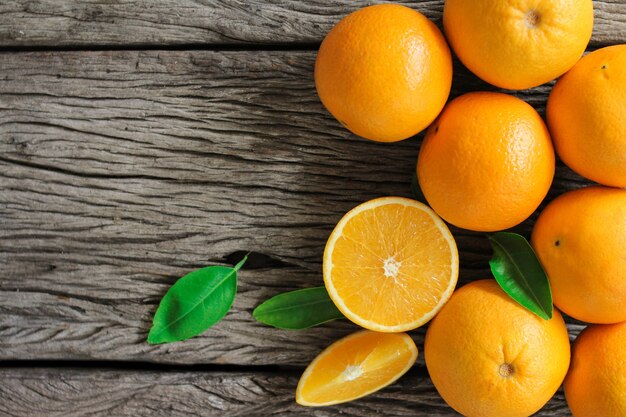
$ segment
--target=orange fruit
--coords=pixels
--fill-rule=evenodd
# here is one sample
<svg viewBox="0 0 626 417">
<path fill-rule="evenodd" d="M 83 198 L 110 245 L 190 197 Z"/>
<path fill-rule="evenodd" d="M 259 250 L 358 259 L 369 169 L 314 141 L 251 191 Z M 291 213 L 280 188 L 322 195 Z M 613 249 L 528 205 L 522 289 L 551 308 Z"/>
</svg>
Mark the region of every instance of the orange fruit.
<svg viewBox="0 0 626 417">
<path fill-rule="evenodd" d="M 494 231 L 509 228 L 521 222 L 533 213 L 547 193 L 553 178 L 555 166 L 555 157 L 548 131 L 540 116 L 530 105 L 515 97 L 499 93 L 476 92 L 463 95 L 450 102 L 427 132 L 419 154 L 417 169 L 419 183 L 424 195 L 433 209 L 444 219 L 458 227 L 479 231 Z"/>
<path fill-rule="evenodd" d="M 408 371 L 417 359 L 418 350 L 412 339 L 406 333 L 379 333 L 365 330 L 350 335 L 334 343 L 318 355 L 306 369 L 299 382 L 296 392 L 296 403 L 307 406 L 325 406 L 350 401 L 372 393 L 392 383 Z"/>
<path fill-rule="evenodd" d="M 539 216 L 532 232 L 531 243 L 548 276 L 552 291 L 554 303 L 560 310 L 576 319 L 593 323 L 612 323 L 626 321 L 626 235 L 626 190 L 603 187 L 588 187 L 563 194 L 550 203 Z"/>
<path fill-rule="evenodd" d="M 591 37 L 593 24 L 593 9 L 592 0 L 445 0 L 443 22 L 446 35 L 454 51 L 465 66 L 480 78 L 496 86 L 509 89 L 525 89 L 537 86 L 552 80 L 569 70 L 578 60 L 584 52 Z"/>
<path fill-rule="evenodd" d="M 550 320 L 544 320 L 519 305 L 504 292 L 493 279 L 472 282 L 457 290 L 441 311 L 430 324 L 426 334 L 424 350 L 426 365 L 432 381 L 440 395 L 452 408 L 467 417 L 526 417 L 540 409 L 555 393 L 566 375 L 570 358 L 570 347 L 567 329 L 559 312 L 555 310 Z"/>
<path fill-rule="evenodd" d="M 413 136 L 428 126 L 436 117 L 443 107 L 450 92 L 452 76 L 452 63 L 450 51 L 440 30 L 422 14 L 405 6 L 389 4 L 366 7 L 350 14 L 340 21 L 327 35 L 320 47 L 315 65 L 315 83 L 319 97 L 330 113 L 348 129 L 359 136 L 381 142 L 394 142 Z"/>
<path fill-rule="evenodd" d="M 385 332 L 400 332 L 416 328 L 428 321 L 437 313 L 453 292 L 458 276 L 458 251 L 454 240 L 445 223 L 427 206 L 414 200 L 398 197 L 385 197 L 368 201 L 351 210 L 338 223 L 328 239 L 323 258 L 323 273 L 325 285 L 330 297 L 341 312 L 354 323 L 371 330 Z"/>
<path fill-rule="evenodd" d="M 626 181 L 626 44 L 599 49 L 585 56 L 556 83 L 549 97 L 547 108 L 547 120 L 557 153 L 566 164 L 580 175 L 605 185 L 625 188 Z"/>
<path fill-rule="evenodd" d="M 626 416 L 626 322 L 616 324 L 604 325 L 592 325 L 583 330 L 577 338 L 572 348 L 572 364 L 564 383 L 564 388 L 566 399 L 574 417 L 615 417 Z"/>
</svg>

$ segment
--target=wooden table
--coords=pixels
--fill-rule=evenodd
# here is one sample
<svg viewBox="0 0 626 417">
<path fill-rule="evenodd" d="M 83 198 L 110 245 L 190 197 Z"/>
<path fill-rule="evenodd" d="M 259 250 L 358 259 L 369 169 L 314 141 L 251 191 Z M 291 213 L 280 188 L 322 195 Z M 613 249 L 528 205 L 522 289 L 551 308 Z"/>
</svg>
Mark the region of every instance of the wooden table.
<svg viewBox="0 0 626 417">
<path fill-rule="evenodd" d="M 231 0 L 38 0 L 2 0 L 0 8 L 0 320 L 0 416 L 185 416 L 344 415 L 455 416 L 438 395 L 427 376 L 422 355 L 415 368 L 395 385 L 354 403 L 316 410 L 299 407 L 293 400 L 296 383 L 304 366 L 325 346 L 356 328 L 348 322 L 336 322 L 306 331 L 288 332 L 261 326 L 249 313 L 259 302 L 282 291 L 321 285 L 321 258 L 326 238 L 343 213 L 360 202 L 383 195 L 407 196 L 422 135 L 396 144 L 379 144 L 353 137 L 330 116 L 317 99 L 313 82 L 313 65 L 320 40 L 341 17 L 365 4 L 347 0 L 274 0 L 270 2 Z M 248 250 L 255 253 L 240 277 L 240 286 L 234 307 L 225 320 L 199 337 L 180 343 L 150 347 L 145 341 L 157 304 L 168 287 L 187 271 L 210 264 L 230 264 Z M 589 50 L 626 41 L 626 2 L 622 0 L 595 1 L 595 29 Z M 490 246 L 483 234 L 453 229 L 461 252 L 460 284 L 489 275 Z M 560 164 L 547 201 L 566 190 L 589 184 Z M 495 89 L 477 79 L 456 62 L 453 97 L 470 90 Z M 401 2 L 423 12 L 441 26 L 442 0 Z M 543 114 L 551 84 L 515 94 L 528 101 Z M 569 416 L 561 391 L 538 415 Z M 528 236 L 535 216 L 515 229 Z M 411 332 L 421 351 L 424 328 Z M 568 320 L 572 340 L 583 325 Z"/>
</svg>

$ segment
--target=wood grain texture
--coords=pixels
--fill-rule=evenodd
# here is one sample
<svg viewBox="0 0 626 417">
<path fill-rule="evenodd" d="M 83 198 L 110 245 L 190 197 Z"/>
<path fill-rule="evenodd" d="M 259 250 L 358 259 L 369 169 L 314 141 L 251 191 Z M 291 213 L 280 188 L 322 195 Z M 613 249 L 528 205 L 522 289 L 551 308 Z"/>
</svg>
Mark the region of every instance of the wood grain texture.
<svg viewBox="0 0 626 417">
<path fill-rule="evenodd" d="M 321 285 L 321 260 L 326 238 L 343 213 L 359 203 L 383 195 L 408 196 L 421 136 L 391 145 L 371 142 L 352 136 L 325 111 L 316 96 L 312 79 L 314 52 L 115 51 L 109 52 L 20 53 L 0 55 L 0 310 L 0 359 L 105 359 L 184 363 L 277 364 L 304 365 L 332 341 L 356 328 L 348 323 L 337 322 L 303 332 L 278 331 L 255 323 L 250 314 L 255 305 L 281 291 Z M 265 268 L 242 270 L 235 306 L 225 320 L 198 338 L 170 345 L 149 346 L 144 342 L 159 299 L 176 278 L 197 267 L 222 262 L 238 251 L 254 251 L 268 256 Z M 488 276 L 489 244 L 483 234 L 453 229 L 461 254 L 461 282 Z M 562 192 L 589 184 L 561 165 L 548 199 Z M 458 65 L 453 95 L 488 87 Z M 549 85 L 519 94 L 543 112 Z M 515 230 L 528 235 L 535 216 Z M 414 333 L 421 348 L 424 329 Z M 572 336 L 582 327 L 571 323 Z"/>
<path fill-rule="evenodd" d="M 142 0 L 126 2 L 115 0 L 5 0 L 0 3 L 0 46 L 25 47 L 92 46 L 127 46 L 203 44 L 223 45 L 252 44 L 319 43 L 331 27 L 343 16 L 365 5 L 379 3 L 378 1 L 356 2 L 348 0 L 279 0 L 275 1 L 203 0 Z M 620 42 L 626 37 L 626 3 L 622 0 L 595 0 L 595 26 L 591 44 L 597 46 Z M 441 21 L 444 0 L 401 0 L 397 2 L 418 10 L 435 21 Z"/>
<path fill-rule="evenodd" d="M 448 417 L 460 416 L 445 404 L 422 369 L 415 369 L 392 385 L 365 398 L 342 405 L 320 408 L 304 408 L 294 402 L 294 393 L 300 373 L 236 373 L 128 371 L 69 369 L 0 369 L 0 415 L 18 417 L 44 416 L 55 417 L 109 416 L 155 417 L 230 416 L 307 416 L 316 417 L 337 416 L 411 416 Z M 563 394 L 560 390 L 534 417 L 563 417 L 570 416 Z"/>
</svg>

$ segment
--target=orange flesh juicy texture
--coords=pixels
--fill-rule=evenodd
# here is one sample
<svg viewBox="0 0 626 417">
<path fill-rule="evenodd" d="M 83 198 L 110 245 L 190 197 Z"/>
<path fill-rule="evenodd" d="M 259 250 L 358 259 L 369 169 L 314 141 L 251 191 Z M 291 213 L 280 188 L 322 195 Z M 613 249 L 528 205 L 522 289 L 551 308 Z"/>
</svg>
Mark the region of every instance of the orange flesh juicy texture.
<svg viewBox="0 0 626 417">
<path fill-rule="evenodd" d="M 360 326 L 376 331 L 391 332 L 404 331 L 418 327 L 432 318 L 450 296 L 456 284 L 458 273 L 458 252 L 453 238 L 443 221 L 427 206 L 409 199 L 397 197 L 386 197 L 369 201 L 355 208 L 342 218 L 329 238 L 324 255 L 324 280 L 330 296 L 345 316 Z"/>
<path fill-rule="evenodd" d="M 412 339 L 404 333 L 394 334 L 372 332 L 365 330 L 348 336 L 334 343 L 317 356 L 313 362 L 308 366 L 300 380 L 296 393 L 296 400 L 299 404 L 309 406 L 319 406 L 330 405 L 353 400 L 371 393 L 393 382 L 409 370 L 416 360 L 419 352 Z"/>
</svg>

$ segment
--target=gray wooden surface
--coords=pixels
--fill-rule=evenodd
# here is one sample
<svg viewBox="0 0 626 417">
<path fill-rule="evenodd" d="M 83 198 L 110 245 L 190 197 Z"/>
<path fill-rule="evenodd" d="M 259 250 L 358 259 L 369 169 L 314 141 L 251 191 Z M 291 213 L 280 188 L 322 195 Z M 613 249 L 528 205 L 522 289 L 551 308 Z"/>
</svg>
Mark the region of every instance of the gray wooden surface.
<svg viewBox="0 0 626 417">
<path fill-rule="evenodd" d="M 294 402 L 294 388 L 299 377 L 297 372 L 169 372 L 86 369 L 47 369 L 24 368 L 0 370 L 0 399 L 0 415 L 23 416 L 44 415 L 52 417 L 69 417 L 99 415 L 145 417 L 179 417 L 215 415 L 248 417 L 253 416 L 301 416 L 326 417 L 339 415 L 348 417 L 381 416 L 424 417 L 441 417 L 460 416 L 448 407 L 438 395 L 426 373 L 421 369 L 414 369 L 393 385 L 360 400 L 338 406 L 319 408 L 303 408 Z M 561 390 L 542 409 L 538 415 L 549 417 L 561 417 L 569 415 Z"/>
<path fill-rule="evenodd" d="M 340 17 L 363 6 L 382 2 L 378 1 L 326 0 L 158 0 L 121 1 L 117 0 L 3 0 L 0 4 L 0 45 L 13 45 L 34 47 L 82 46 L 125 46 L 205 44 L 273 44 L 318 43 Z M 594 0 L 595 18 L 594 35 L 591 44 L 595 46 L 623 42 L 626 32 L 626 20 L 624 0 Z M 416 9 L 435 21 L 440 21 L 444 0 L 399 0 L 396 2 Z"/>
<path fill-rule="evenodd" d="M 318 350 L 355 327 L 342 322 L 303 332 L 278 331 L 255 323 L 249 312 L 262 300 L 284 290 L 321 285 L 321 257 L 328 234 L 344 212 L 360 202 L 382 195 L 408 195 L 420 139 L 385 145 L 353 137 L 326 113 L 316 96 L 311 77 L 315 52 L 115 51 L 12 54 L 0 62 L 2 102 L 0 152 L 0 204 L 3 226 L 0 231 L 0 297 L 9 314 L 0 315 L 0 359 L 105 359 L 187 363 L 306 364 Z M 220 262 L 237 251 L 257 251 L 279 262 L 272 267 L 243 271 L 234 309 L 223 322 L 195 340 L 152 348 L 144 341 L 161 294 L 179 277 L 195 267 Z M 490 251 L 485 235 L 456 229 L 455 233 L 461 253 L 461 281 L 487 277 Z M 586 183 L 567 169 L 561 168 L 551 196 Z M 457 66 L 457 92 L 481 88 L 483 84 Z M 549 87 L 541 87 L 520 95 L 541 108 Z M 423 330 L 415 331 L 418 344 L 422 342 Z M 519 228 L 528 234 L 531 221 Z"/>
<path fill-rule="evenodd" d="M 1 2 L 0 13 L 0 59 L 0 362 L 0 382 L 0 415 L 261 415 L 310 414 L 292 401 L 296 383 L 303 366 L 333 340 L 357 329 L 344 321 L 301 332 L 280 331 L 255 324 L 250 314 L 255 305 L 279 291 L 321 285 L 321 257 L 327 236 L 343 213 L 364 200 L 383 195 L 410 195 L 410 182 L 422 136 L 394 144 L 376 144 L 351 135 L 324 110 L 315 93 L 312 76 L 316 45 L 337 19 L 360 5 L 346 1 L 287 2 L 183 1 L 135 2 L 50 0 Z M 149 347 L 144 341 L 160 297 L 178 276 L 203 265 L 232 263 L 246 251 L 254 251 L 254 258 L 240 274 L 240 288 L 234 307 L 225 320 L 201 336 L 182 343 Z M 353 404 L 317 411 L 315 415 L 452 415 L 424 376 L 422 355 L 413 374 L 394 387 Z M 461 283 L 488 276 L 489 244 L 482 234 L 453 229 L 461 254 Z M 591 48 L 626 41 L 626 3 L 622 1 L 595 2 L 596 24 Z M 588 183 L 560 164 L 548 200 L 568 189 L 582 187 Z M 472 90 L 491 89 L 456 62 L 453 96 Z M 517 94 L 543 113 L 550 84 Z M 435 19 L 441 18 L 441 0 L 408 3 Z M 558 395 L 539 415 L 568 416 L 562 396 Z M 515 229 L 528 236 L 535 216 Z M 424 328 L 411 333 L 422 350 Z M 173 363 L 186 368 L 162 369 L 152 363 Z M 569 321 L 570 334 L 573 338 L 583 326 Z M 285 366 L 270 371 L 261 365 Z M 102 368 L 108 362 L 118 370 Z"/>
</svg>

